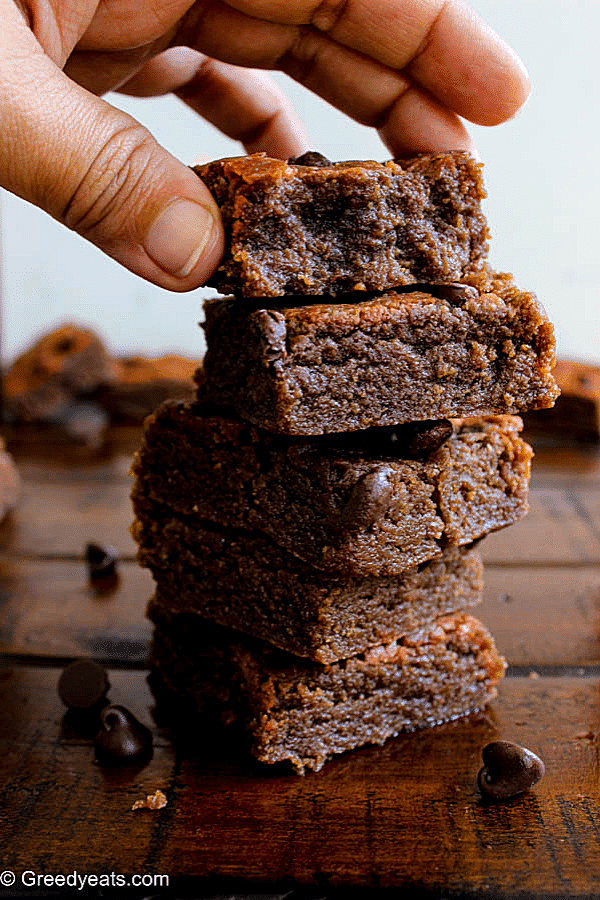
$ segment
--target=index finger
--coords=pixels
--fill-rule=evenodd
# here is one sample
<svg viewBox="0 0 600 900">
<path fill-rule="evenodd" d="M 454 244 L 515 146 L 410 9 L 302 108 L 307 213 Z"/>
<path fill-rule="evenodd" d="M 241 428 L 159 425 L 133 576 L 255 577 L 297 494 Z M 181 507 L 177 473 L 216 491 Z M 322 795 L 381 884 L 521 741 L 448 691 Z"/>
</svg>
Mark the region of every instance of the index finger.
<svg viewBox="0 0 600 900">
<path fill-rule="evenodd" d="M 513 116 L 527 98 L 530 88 L 526 70 L 516 53 L 462 0 L 325 0 L 226 0 L 229 6 L 252 18 L 294 28 L 310 26 L 328 35 L 333 41 L 365 55 L 394 70 L 403 71 L 450 110 L 478 125 L 495 125 Z"/>
</svg>

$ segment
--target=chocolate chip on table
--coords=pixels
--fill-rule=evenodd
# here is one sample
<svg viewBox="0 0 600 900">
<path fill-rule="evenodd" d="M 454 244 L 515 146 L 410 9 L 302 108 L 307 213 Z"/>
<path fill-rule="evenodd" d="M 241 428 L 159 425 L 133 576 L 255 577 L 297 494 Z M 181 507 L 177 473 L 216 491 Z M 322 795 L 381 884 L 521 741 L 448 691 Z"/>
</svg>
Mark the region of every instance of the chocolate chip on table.
<svg viewBox="0 0 600 900">
<path fill-rule="evenodd" d="M 152 754 L 152 734 L 150 730 L 137 720 L 135 716 L 124 707 L 119 705 L 109 705 L 100 712 L 101 728 L 96 734 L 95 743 L 96 760 L 103 766 L 124 765 L 136 762 L 148 761 Z"/>
<path fill-rule="evenodd" d="M 343 531 L 350 532 L 369 527 L 384 515 L 389 507 L 392 498 L 393 488 L 389 478 L 389 469 L 383 466 L 364 475 L 354 484 L 341 515 L 341 526 Z"/>
<path fill-rule="evenodd" d="M 91 710 L 104 698 L 110 687 L 106 671 L 100 664 L 91 659 L 84 658 L 73 661 L 63 671 L 58 682 L 58 693 L 62 701 L 69 709 L 80 710 Z"/>
<path fill-rule="evenodd" d="M 515 743 L 503 740 L 499 740 L 488 744 L 483 750 L 482 754 L 484 765 L 478 774 L 478 785 L 483 795 L 496 799 L 505 799 L 515 796 L 531 787 L 541 780 L 545 773 L 545 766 L 542 760 L 533 752 Z"/>
<path fill-rule="evenodd" d="M 94 543 L 88 543 L 86 547 L 86 559 L 88 567 L 89 576 L 91 580 L 107 578 L 111 578 L 116 575 L 117 553 L 111 546 L 104 546 Z"/>
</svg>

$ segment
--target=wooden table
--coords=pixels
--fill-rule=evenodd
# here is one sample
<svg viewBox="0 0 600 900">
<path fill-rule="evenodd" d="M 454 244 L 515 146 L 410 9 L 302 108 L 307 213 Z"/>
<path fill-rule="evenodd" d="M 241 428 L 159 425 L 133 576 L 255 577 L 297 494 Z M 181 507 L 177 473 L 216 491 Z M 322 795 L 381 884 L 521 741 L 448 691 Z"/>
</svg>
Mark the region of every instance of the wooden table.
<svg viewBox="0 0 600 900">
<path fill-rule="evenodd" d="M 485 713 L 435 729 L 391 740 L 382 748 L 366 748 L 333 760 L 319 773 L 300 778 L 257 770 L 234 746 L 221 746 L 199 728 L 184 745 L 175 747 L 167 732 L 155 723 L 143 665 L 150 628 L 143 618 L 152 579 L 135 564 L 130 519 L 128 466 L 139 433 L 113 430 L 104 451 L 92 452 L 66 443 L 50 431 L 7 434 L 24 478 L 21 505 L 0 531 L 3 549 L 0 573 L 0 722 L 2 794 L 0 821 L 0 868 L 20 873 L 167 875 L 178 897 L 187 888 L 197 896 L 220 890 L 308 890 L 311 897 L 348 896 L 348 888 L 402 888 L 401 897 L 583 898 L 600 896 L 600 452 L 591 446 L 539 450 L 535 461 L 530 514 L 522 523 L 489 537 L 482 545 L 486 566 L 486 597 L 480 613 L 511 665 L 495 702 Z M 110 666 L 111 701 L 124 704 L 155 730 L 154 759 L 143 768 L 107 770 L 94 765 L 91 740 L 73 728 L 55 691 L 62 665 L 72 657 L 92 655 Z M 505 802 L 484 801 L 475 785 L 482 747 L 496 737 L 514 740 L 538 752 L 546 762 L 547 776 L 533 791 Z M 101 596 L 89 586 L 82 556 L 87 540 L 115 545 L 122 557 L 119 587 Z M 169 797 L 163 810 L 131 812 L 133 801 L 159 789 Z M 34 897 L 34 890 L 23 886 L 19 896 Z M 163 895 L 158 888 L 146 888 L 145 896 Z M 65 895 L 54 886 L 47 896 Z"/>
</svg>

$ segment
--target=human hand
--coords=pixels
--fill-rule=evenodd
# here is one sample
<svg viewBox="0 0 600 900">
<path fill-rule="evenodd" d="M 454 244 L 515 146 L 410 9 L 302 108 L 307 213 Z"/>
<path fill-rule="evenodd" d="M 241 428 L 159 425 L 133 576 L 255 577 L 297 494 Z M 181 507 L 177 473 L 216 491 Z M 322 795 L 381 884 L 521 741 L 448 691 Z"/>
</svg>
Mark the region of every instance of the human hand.
<svg viewBox="0 0 600 900">
<path fill-rule="evenodd" d="M 489 126 L 510 118 L 528 97 L 528 79 L 516 55 L 460 0 L 182 0 L 159 4 L 151 0 L 0 0 L 0 185 L 42 208 L 142 277 L 173 291 L 189 290 L 203 283 L 218 263 L 223 249 L 223 234 L 215 204 L 197 175 L 162 148 L 142 125 L 98 97 L 111 88 L 147 97 L 172 91 L 228 135 L 241 141 L 249 152 L 263 150 L 281 158 L 299 154 L 309 147 L 303 127 L 284 96 L 259 69 L 281 69 L 363 124 L 374 125 L 394 156 L 425 150 L 473 147 L 460 118 Z"/>
</svg>

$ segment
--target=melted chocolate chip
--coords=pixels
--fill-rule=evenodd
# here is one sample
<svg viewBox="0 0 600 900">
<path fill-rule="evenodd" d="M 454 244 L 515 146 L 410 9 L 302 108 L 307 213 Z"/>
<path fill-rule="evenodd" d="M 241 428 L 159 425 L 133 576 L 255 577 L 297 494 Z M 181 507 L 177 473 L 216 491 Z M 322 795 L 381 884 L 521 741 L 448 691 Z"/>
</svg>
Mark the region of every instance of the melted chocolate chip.
<svg viewBox="0 0 600 900">
<path fill-rule="evenodd" d="M 109 578 L 116 576 L 116 566 L 118 558 L 116 551 L 111 547 L 92 543 L 88 543 L 86 547 L 86 559 L 88 567 L 89 576 L 91 580 Z"/>
<path fill-rule="evenodd" d="M 261 341 L 263 349 L 263 356 L 266 361 L 273 362 L 284 357 L 286 353 L 286 341 L 287 329 L 285 317 L 282 313 L 274 310 L 258 310 L 256 314 L 256 321 L 260 330 Z"/>
<path fill-rule="evenodd" d="M 91 659 L 78 659 L 69 664 L 62 672 L 58 682 L 58 693 L 62 701 L 69 709 L 90 710 L 102 701 L 110 687 L 105 669 L 98 663 Z"/>
<path fill-rule="evenodd" d="M 484 765 L 478 774 L 478 786 L 483 794 L 495 799 L 504 799 L 512 797 L 528 789 L 540 781 L 545 773 L 545 767 L 543 762 L 535 753 L 513 742 L 501 740 L 487 744 L 482 753 Z"/>
<path fill-rule="evenodd" d="M 116 705 L 104 707 L 100 714 L 101 726 L 95 737 L 95 749 L 97 761 L 103 766 L 121 765 L 148 760 L 152 754 L 152 735 L 149 729 L 137 720 L 134 715 L 122 706 Z"/>
<path fill-rule="evenodd" d="M 327 159 L 324 155 L 316 151 L 309 151 L 296 158 L 289 159 L 289 163 L 294 165 L 312 167 L 326 167 L 332 165 L 331 161 Z"/>
<path fill-rule="evenodd" d="M 343 531 L 351 533 L 371 526 L 383 516 L 389 507 L 392 498 L 393 488 L 389 478 L 390 473 L 388 467 L 381 467 L 373 471 L 365 474 L 354 484 L 341 515 L 341 527 Z"/>
<path fill-rule="evenodd" d="M 419 459 L 425 459 L 437 451 L 451 437 L 453 430 L 451 422 L 446 419 L 412 423 L 412 434 L 408 433 L 407 442 L 407 456 Z"/>
<path fill-rule="evenodd" d="M 452 423 L 446 419 L 407 423 L 396 426 L 377 426 L 359 431 L 325 435 L 316 439 L 335 453 L 358 452 L 362 455 L 381 457 L 388 456 L 401 459 L 414 458 L 423 459 L 435 452 L 450 438 L 453 432 Z"/>
</svg>

